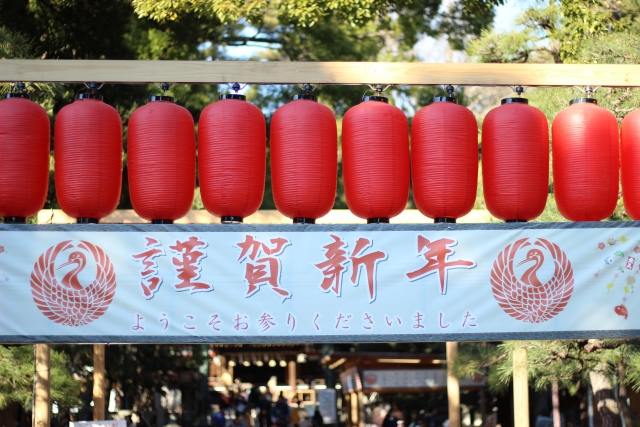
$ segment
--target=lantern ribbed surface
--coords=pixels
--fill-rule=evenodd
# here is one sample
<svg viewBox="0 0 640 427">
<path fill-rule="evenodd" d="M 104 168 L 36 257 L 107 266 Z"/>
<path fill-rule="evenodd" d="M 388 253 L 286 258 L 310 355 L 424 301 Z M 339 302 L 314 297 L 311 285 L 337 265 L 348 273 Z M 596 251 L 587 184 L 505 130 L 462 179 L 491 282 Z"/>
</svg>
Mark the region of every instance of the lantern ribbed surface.
<svg viewBox="0 0 640 427">
<path fill-rule="evenodd" d="M 418 111 L 413 119 L 411 133 L 411 169 L 414 200 L 417 207 L 423 215 L 433 218 L 446 218 L 457 219 L 469 213 L 475 203 L 478 173 L 478 128 L 474 115 L 468 109 L 453 102 L 435 102 Z"/>
<path fill-rule="evenodd" d="M 559 113 L 555 118 L 552 126 L 554 191 L 559 212 L 570 221 L 600 221 L 612 215 L 616 206 L 619 188 L 618 176 L 619 170 L 618 131 L 617 122 L 613 113 L 590 102 L 577 102 Z"/>
<path fill-rule="evenodd" d="M 134 111 L 129 121 L 128 136 L 129 185 L 132 204 L 134 209 L 139 216 L 147 220 L 161 220 L 174 221 L 186 215 L 192 207 L 195 188 L 196 161 L 194 121 L 188 110 L 169 101 L 152 101 Z"/>
<path fill-rule="evenodd" d="M 621 182 L 623 199 L 626 212 L 633 220 L 640 220 L 640 108 L 626 115 L 622 122 L 620 134 L 620 150 Z"/>
<path fill-rule="evenodd" d="M 56 194 L 61 208 L 66 214 L 74 218 L 86 218 L 99 220 L 111 214 L 117 207 L 120 198 L 122 175 L 122 128 L 121 119 L 116 109 L 98 99 L 89 98 L 77 100 L 61 109 L 57 116 L 54 131 L 54 147 Z"/>
<path fill-rule="evenodd" d="M 401 213 L 405 207 L 408 199 L 410 180 L 410 168 L 407 120 L 403 112 L 398 108 L 379 101 L 366 101 L 348 110 L 344 117 L 342 130 L 343 174 L 346 199 L 349 208 L 355 216 L 365 219 L 382 218 L 386 219 L 394 217 Z"/>
<path fill-rule="evenodd" d="M 36 214 L 43 207 L 46 200 L 48 184 L 49 168 L 50 136 L 50 123 L 47 113 L 40 105 L 25 98 L 11 98 L 0 101 L 0 217 L 13 217 L 26 218 Z"/>
<path fill-rule="evenodd" d="M 204 206 L 211 214 L 221 217 L 231 217 L 244 218 L 256 212 L 262 203 L 265 183 L 266 155 L 266 125 L 264 117 L 259 108 L 241 99 L 223 99 L 206 107 L 201 114 L 198 126 L 198 157 L 200 190 Z"/>
<path fill-rule="evenodd" d="M 537 108 L 527 105 L 525 98 L 510 98 L 503 101 L 502 105 L 490 111 L 485 118 L 482 128 L 482 171 L 485 203 L 490 213 L 497 218 L 506 221 L 529 221 L 538 217 L 544 210 L 548 196 L 549 154 L 548 122 L 544 114 Z"/>
<path fill-rule="evenodd" d="M 315 220 L 327 214 L 333 208 L 336 192 L 338 151 L 336 122 L 334 114 L 328 107 L 308 99 L 297 99 L 279 108 L 272 117 L 270 129 L 270 153 L 273 195 L 276 207 L 282 214 L 290 218 L 306 218 Z"/>
</svg>

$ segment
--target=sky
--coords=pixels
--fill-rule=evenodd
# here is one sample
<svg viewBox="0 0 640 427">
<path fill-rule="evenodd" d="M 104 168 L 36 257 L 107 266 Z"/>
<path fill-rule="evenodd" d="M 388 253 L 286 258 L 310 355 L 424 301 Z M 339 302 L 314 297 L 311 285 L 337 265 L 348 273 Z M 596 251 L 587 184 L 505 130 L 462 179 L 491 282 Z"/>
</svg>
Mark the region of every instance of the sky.
<svg viewBox="0 0 640 427">
<path fill-rule="evenodd" d="M 466 58 L 465 54 L 461 52 L 451 52 L 447 46 L 446 40 L 437 40 L 431 37 L 422 37 L 415 47 L 415 53 L 422 62 L 438 63 L 447 62 L 464 62 Z M 535 3 L 535 0 L 507 0 L 505 4 L 496 8 L 496 15 L 494 21 L 494 28 L 498 31 L 502 32 L 511 30 L 515 26 L 514 22 L 520 12 L 524 11 L 528 7 Z M 248 59 L 255 54 L 266 49 L 266 47 L 250 46 L 236 46 L 232 47 L 225 47 L 225 52 L 230 58 L 239 60 Z"/>
</svg>

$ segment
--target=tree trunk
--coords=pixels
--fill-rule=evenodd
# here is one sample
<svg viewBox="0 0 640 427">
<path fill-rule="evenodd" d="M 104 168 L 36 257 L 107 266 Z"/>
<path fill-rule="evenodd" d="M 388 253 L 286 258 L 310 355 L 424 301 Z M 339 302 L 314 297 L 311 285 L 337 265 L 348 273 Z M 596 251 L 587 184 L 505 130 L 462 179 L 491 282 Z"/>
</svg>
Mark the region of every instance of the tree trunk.
<svg viewBox="0 0 640 427">
<path fill-rule="evenodd" d="M 624 364 L 621 362 L 619 362 L 618 367 L 619 393 L 619 406 L 625 421 L 626 427 L 634 427 L 634 417 L 630 408 L 627 402 L 628 395 L 627 394 L 626 385 L 624 384 L 625 370 Z"/>
<path fill-rule="evenodd" d="M 618 406 L 610 380 L 606 374 L 606 364 L 600 364 L 594 370 L 589 373 L 589 376 L 595 400 L 597 410 L 602 421 L 602 427 L 622 427 Z"/>
</svg>

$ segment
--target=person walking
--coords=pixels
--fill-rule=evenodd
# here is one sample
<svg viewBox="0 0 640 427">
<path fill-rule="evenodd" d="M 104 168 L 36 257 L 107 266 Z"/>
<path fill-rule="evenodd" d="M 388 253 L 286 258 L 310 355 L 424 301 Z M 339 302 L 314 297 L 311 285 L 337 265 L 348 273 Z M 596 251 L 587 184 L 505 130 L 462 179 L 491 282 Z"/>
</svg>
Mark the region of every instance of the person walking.
<svg viewBox="0 0 640 427">
<path fill-rule="evenodd" d="M 274 408 L 274 418 L 275 424 L 279 427 L 288 427 L 289 422 L 290 420 L 291 410 L 287 402 L 282 393 L 279 396 Z"/>
<path fill-rule="evenodd" d="M 263 394 L 260 397 L 258 404 L 258 418 L 260 427 L 271 427 L 272 405 L 270 399 L 267 399 L 267 396 Z"/>
<path fill-rule="evenodd" d="M 149 427 L 148 423 L 146 421 L 141 413 L 137 411 L 136 411 L 131 414 L 131 420 L 132 422 L 135 427 Z"/>
<path fill-rule="evenodd" d="M 317 406 L 315 410 L 314 414 L 312 418 L 312 427 L 323 427 L 324 423 L 322 415 L 320 411 L 319 406 Z"/>
</svg>

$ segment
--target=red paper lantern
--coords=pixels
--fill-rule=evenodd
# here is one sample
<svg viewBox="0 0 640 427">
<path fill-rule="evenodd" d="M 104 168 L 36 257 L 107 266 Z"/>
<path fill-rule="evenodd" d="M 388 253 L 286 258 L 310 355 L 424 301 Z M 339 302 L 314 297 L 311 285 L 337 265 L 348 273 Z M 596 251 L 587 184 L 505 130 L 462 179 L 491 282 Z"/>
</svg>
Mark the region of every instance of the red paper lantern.
<svg viewBox="0 0 640 427">
<path fill-rule="evenodd" d="M 151 96 L 149 103 L 135 110 L 129 121 L 128 139 L 129 181 L 132 205 L 139 216 L 156 224 L 169 224 L 187 214 L 191 208 L 194 199 L 196 157 L 194 121 L 188 110 L 175 104 L 172 97 L 166 96 Z"/>
<path fill-rule="evenodd" d="M 482 170 L 485 202 L 490 213 L 497 218 L 509 222 L 522 222 L 532 220 L 539 216 L 544 210 L 548 194 L 549 155 L 548 123 L 544 114 L 538 109 L 528 105 L 528 100 L 524 98 L 508 98 L 502 100 L 501 106 L 490 111 L 485 118 L 482 128 Z"/>
<path fill-rule="evenodd" d="M 102 96 L 97 93 L 79 93 L 74 102 L 61 109 L 57 116 L 54 131 L 54 149 L 56 193 L 61 209 L 68 215 L 77 219 L 77 223 L 97 223 L 116 209 L 120 198 L 122 175 L 122 128 L 121 119 L 116 109 L 102 101 Z"/>
<path fill-rule="evenodd" d="M 343 121 L 342 139 L 343 157 L 343 174 L 346 199 L 350 210 L 358 217 L 367 219 L 368 223 L 388 223 L 389 219 L 400 214 L 405 207 L 408 199 L 410 180 L 410 168 L 407 119 L 399 108 L 387 104 L 389 98 L 378 96 L 366 96 L 362 103 L 348 110 Z"/>
<path fill-rule="evenodd" d="M 26 93 L 8 93 L 0 104 L 0 216 L 4 218 L 4 223 L 24 223 L 27 217 L 37 214 L 44 205 L 47 194 L 49 170 L 50 125 L 48 115 L 41 106 L 31 101 Z"/>
<path fill-rule="evenodd" d="M 613 214 L 617 202 L 619 186 L 618 177 L 619 171 L 618 128 L 615 116 L 609 111 L 598 106 L 596 100 L 591 98 L 582 98 L 571 101 L 570 107 L 558 113 L 552 124 L 554 189 L 559 212 L 570 221 L 599 221 Z"/>
<path fill-rule="evenodd" d="M 273 116 L 270 129 L 271 168 L 273 195 L 276 207 L 283 215 L 293 219 L 293 223 L 315 223 L 315 220 L 325 215 L 332 209 L 335 199 L 337 179 L 337 130 L 335 116 L 329 108 L 317 102 L 317 98 L 313 95 L 301 94 L 293 97 L 293 101 L 279 108 Z"/>
<path fill-rule="evenodd" d="M 475 201 L 478 175 L 478 128 L 474 115 L 466 108 L 456 104 L 456 98 L 449 97 L 435 97 L 433 103 L 417 112 L 412 123 L 411 136 L 411 156 L 413 191 L 415 204 L 422 214 L 436 220 L 434 222 L 454 222 L 471 211 Z"/>
<path fill-rule="evenodd" d="M 622 193 L 625 209 L 628 215 L 634 220 L 640 220 L 640 108 L 630 113 L 623 119 L 620 134 L 620 156 Z"/>
<path fill-rule="evenodd" d="M 262 203 L 265 183 L 266 153 L 266 126 L 264 117 L 259 108 L 245 101 L 245 96 L 234 94 L 220 96 L 220 101 L 206 107 L 201 114 L 198 128 L 199 140 L 198 146 L 200 189 L 204 206 L 212 214 L 221 217 L 223 223 L 241 222 L 246 217 L 256 212 Z"/>
</svg>

